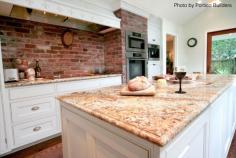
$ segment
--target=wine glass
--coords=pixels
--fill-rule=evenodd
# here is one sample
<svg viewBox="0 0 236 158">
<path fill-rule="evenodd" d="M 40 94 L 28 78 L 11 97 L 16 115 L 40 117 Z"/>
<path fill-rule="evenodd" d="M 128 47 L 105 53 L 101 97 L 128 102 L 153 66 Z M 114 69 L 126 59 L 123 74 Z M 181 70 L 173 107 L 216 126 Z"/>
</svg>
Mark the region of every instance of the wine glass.
<svg viewBox="0 0 236 158">
<path fill-rule="evenodd" d="M 185 68 L 175 68 L 175 75 L 176 77 L 179 81 L 179 90 L 174 93 L 183 94 L 187 92 L 182 91 L 182 80 L 185 76 L 186 75 Z"/>
</svg>

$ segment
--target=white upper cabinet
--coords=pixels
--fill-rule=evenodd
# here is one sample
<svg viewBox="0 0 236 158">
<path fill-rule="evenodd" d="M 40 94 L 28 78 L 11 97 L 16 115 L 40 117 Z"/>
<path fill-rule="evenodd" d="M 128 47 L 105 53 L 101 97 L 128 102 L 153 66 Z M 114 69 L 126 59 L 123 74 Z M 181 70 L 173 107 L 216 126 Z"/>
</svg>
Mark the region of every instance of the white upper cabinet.
<svg viewBox="0 0 236 158">
<path fill-rule="evenodd" d="M 162 30 L 161 25 L 161 19 L 153 16 L 149 16 L 148 21 L 148 43 L 151 44 L 156 44 L 161 45 L 161 35 L 162 31 L 160 30 Z"/>
<path fill-rule="evenodd" d="M 0 0 L 0 2 L 5 2 L 11 4 L 20 6 L 39 10 L 68 17 L 72 18 L 86 21 L 94 23 L 111 27 L 116 28 L 120 28 L 120 19 L 115 16 L 112 9 L 112 5 L 108 10 L 108 7 L 104 8 L 91 2 L 87 0 L 81 0 L 77 1 L 73 0 L 61 1 L 63 0 L 39 0 L 41 1 L 35 0 Z"/>
</svg>

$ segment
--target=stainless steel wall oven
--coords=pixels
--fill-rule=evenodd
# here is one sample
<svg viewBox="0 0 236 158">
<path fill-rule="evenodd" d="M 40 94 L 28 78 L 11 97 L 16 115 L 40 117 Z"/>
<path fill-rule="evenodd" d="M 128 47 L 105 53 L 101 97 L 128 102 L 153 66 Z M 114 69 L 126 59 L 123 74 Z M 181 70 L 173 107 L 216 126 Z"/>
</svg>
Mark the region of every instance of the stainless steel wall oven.
<svg viewBox="0 0 236 158">
<path fill-rule="evenodd" d="M 138 76 L 147 76 L 147 59 L 145 54 L 141 53 L 128 52 L 126 55 L 127 55 L 127 76 L 128 80 L 132 79 Z"/>
<path fill-rule="evenodd" d="M 126 31 L 126 51 L 129 52 L 141 52 L 145 53 L 147 49 L 147 36 L 145 34 L 134 32 Z"/>
<path fill-rule="evenodd" d="M 149 60 L 160 60 L 160 46 L 159 45 L 149 44 L 148 47 L 148 56 Z"/>
<path fill-rule="evenodd" d="M 127 79 L 129 80 L 134 78 L 137 76 L 147 76 L 147 60 L 148 56 L 147 49 L 147 38 L 146 34 L 128 31 L 126 31 L 126 51 L 127 69 Z"/>
</svg>

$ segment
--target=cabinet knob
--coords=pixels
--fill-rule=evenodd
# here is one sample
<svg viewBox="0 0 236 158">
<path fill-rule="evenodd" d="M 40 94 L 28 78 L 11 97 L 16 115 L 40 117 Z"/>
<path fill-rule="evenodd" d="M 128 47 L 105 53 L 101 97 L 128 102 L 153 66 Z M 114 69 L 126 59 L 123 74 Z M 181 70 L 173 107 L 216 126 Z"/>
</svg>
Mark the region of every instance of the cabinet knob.
<svg viewBox="0 0 236 158">
<path fill-rule="evenodd" d="M 33 128 L 33 131 L 36 132 L 42 129 L 39 125 L 38 127 Z"/>
<path fill-rule="evenodd" d="M 35 106 L 31 108 L 32 111 L 36 111 L 40 109 L 40 107 L 36 106 Z"/>
</svg>

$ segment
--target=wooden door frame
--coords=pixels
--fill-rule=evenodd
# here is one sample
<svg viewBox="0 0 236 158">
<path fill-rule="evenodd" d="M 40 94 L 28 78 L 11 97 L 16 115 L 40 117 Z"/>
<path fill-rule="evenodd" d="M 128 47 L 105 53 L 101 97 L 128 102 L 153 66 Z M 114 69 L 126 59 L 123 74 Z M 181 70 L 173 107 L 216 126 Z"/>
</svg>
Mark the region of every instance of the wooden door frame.
<svg viewBox="0 0 236 158">
<path fill-rule="evenodd" d="M 206 70 L 207 68 L 206 72 L 208 73 L 211 73 L 211 56 L 212 46 L 211 48 L 212 44 L 212 38 L 213 36 L 227 34 L 232 33 L 236 33 L 236 28 L 232 28 L 230 29 L 222 30 L 218 31 L 210 32 L 207 33 L 207 62 L 206 66 L 207 64 Z"/>
<path fill-rule="evenodd" d="M 166 32 L 165 36 L 166 40 L 165 43 L 166 47 L 166 51 L 165 52 L 167 58 L 167 36 L 170 35 L 168 36 L 173 36 L 173 44 L 174 58 L 173 65 L 173 69 L 176 68 L 174 67 L 178 65 L 177 61 L 178 63 L 177 56 L 177 35 L 174 33 L 170 33 Z M 167 70 L 166 57 L 164 61 L 165 61 L 165 63 L 166 67 L 165 65 L 165 71 L 166 73 L 164 74 L 167 74 Z"/>
</svg>

